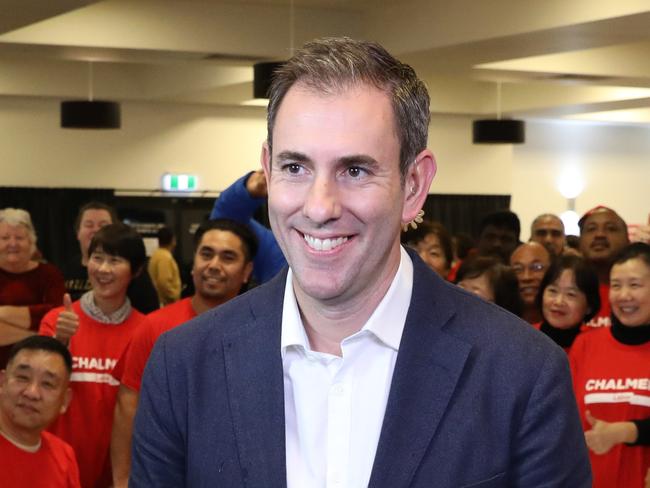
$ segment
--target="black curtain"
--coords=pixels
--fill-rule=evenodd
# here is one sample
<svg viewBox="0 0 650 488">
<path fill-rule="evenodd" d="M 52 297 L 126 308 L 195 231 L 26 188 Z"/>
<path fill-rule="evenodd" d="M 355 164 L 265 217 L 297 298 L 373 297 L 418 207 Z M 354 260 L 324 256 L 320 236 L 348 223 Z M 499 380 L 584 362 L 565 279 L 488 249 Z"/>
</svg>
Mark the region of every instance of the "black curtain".
<svg viewBox="0 0 650 488">
<path fill-rule="evenodd" d="M 74 232 L 74 222 L 80 207 L 87 202 L 94 200 L 114 205 L 114 191 L 109 189 L 46 188 L 8 187 L 0 187 L 0 208 L 12 207 L 25 209 L 30 213 L 38 238 L 37 245 L 46 260 L 60 266 L 64 263 L 67 258 L 79 252 L 78 242 Z"/>
<path fill-rule="evenodd" d="M 460 233 L 466 233 L 472 236 L 477 237 L 480 222 L 483 217 L 489 213 L 500 210 L 509 209 L 511 197 L 510 195 L 474 195 L 452 194 L 429 194 L 423 208 L 425 212 L 425 220 L 438 221 L 442 223 L 452 235 Z"/>
</svg>

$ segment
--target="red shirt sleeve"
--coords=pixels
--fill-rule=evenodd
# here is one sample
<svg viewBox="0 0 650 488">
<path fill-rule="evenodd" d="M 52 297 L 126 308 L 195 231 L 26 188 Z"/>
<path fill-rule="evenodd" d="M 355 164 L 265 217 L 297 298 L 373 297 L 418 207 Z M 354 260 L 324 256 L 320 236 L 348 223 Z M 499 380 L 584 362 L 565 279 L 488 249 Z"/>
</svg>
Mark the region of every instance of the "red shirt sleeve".
<svg viewBox="0 0 650 488">
<path fill-rule="evenodd" d="M 137 329 L 125 353 L 118 363 L 119 370 L 116 374 L 121 376 L 120 380 L 123 385 L 137 392 L 140 392 L 142 377 L 147 361 L 155 343 L 157 336 L 155 332 L 155 324 L 145 320 Z"/>
<path fill-rule="evenodd" d="M 59 307 L 49 311 L 42 319 L 38 331 L 39 335 L 54 337 L 56 330 L 56 322 L 59 314 L 63 309 L 63 307 Z"/>
</svg>

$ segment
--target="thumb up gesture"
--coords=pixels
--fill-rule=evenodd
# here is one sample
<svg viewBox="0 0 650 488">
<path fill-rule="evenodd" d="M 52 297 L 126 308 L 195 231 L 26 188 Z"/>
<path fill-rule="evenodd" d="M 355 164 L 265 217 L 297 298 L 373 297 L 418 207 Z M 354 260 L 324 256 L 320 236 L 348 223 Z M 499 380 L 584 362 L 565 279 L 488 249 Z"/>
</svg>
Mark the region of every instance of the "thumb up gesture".
<svg viewBox="0 0 650 488">
<path fill-rule="evenodd" d="M 56 331 L 55 336 L 58 340 L 67 345 L 69 343 L 70 339 L 76 332 L 79 326 L 79 316 L 72 310 L 72 303 L 70 295 L 66 293 L 63 298 L 63 302 L 64 310 L 59 315 L 56 322 Z"/>
</svg>

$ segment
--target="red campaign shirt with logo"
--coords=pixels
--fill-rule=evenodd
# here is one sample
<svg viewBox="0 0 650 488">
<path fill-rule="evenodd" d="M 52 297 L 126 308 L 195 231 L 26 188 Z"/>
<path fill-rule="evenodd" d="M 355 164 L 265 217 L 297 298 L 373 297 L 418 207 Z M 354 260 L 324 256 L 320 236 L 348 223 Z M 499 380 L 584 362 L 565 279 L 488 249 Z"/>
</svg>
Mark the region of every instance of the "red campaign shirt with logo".
<svg viewBox="0 0 650 488">
<path fill-rule="evenodd" d="M 192 319 L 197 315 L 192 306 L 192 299 L 189 297 L 173 303 L 147 315 L 145 321 L 134 335 L 130 344 L 115 369 L 114 376 L 124 385 L 135 391 L 139 392 L 143 373 L 148 359 L 157 339 L 165 332 Z"/>
<path fill-rule="evenodd" d="M 0 435 L 0 479 L 2 487 L 56 488 L 80 488 L 78 468 L 74 453 L 71 447 L 60 439 L 46 431 L 41 434 L 41 447 L 33 453 L 22 450 Z"/>
<path fill-rule="evenodd" d="M 569 355 L 578 407 L 585 431 L 591 428 L 585 417 L 585 413 L 588 409 L 595 418 L 609 422 L 638 420 L 650 417 L 650 343 L 639 345 L 624 345 L 612 337 L 611 328 L 601 328 L 578 335 Z M 650 465 L 650 447 L 619 444 L 603 455 L 597 455 L 590 451 L 590 457 L 594 480 L 593 488 L 632 487 L 642 487 L 645 474 Z"/>
<path fill-rule="evenodd" d="M 69 349 L 73 359 L 73 370 L 71 378 L 72 400 L 67 412 L 56 420 L 48 430 L 69 443 L 74 449 L 79 466 L 82 488 L 104 488 L 112 485 L 109 450 L 114 409 L 119 382 L 112 377 L 112 371 L 130 341 L 134 331 L 146 317 L 134 309 L 126 320 L 120 324 L 105 324 L 96 321 L 85 314 L 77 301 L 72 304 L 73 311 L 79 316 L 80 323 L 77 331 L 70 340 Z M 54 336 L 57 317 L 64 307 L 60 307 L 51 311 L 44 317 L 39 331 L 41 335 Z"/>
<path fill-rule="evenodd" d="M 601 305 L 598 312 L 590 321 L 585 324 L 585 328 L 588 329 L 604 327 L 611 327 L 611 321 L 610 317 L 611 313 L 611 308 L 609 300 L 609 284 L 599 284 L 599 293 Z"/>
</svg>

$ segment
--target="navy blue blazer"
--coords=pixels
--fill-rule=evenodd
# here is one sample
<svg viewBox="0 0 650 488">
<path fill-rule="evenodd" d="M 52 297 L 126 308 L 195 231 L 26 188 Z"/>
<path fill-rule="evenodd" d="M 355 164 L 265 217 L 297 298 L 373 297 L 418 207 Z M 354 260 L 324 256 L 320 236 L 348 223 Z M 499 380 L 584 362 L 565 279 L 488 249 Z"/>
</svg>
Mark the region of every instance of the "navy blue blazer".
<svg viewBox="0 0 650 488">
<path fill-rule="evenodd" d="M 369 486 L 378 488 L 427 487 L 591 487 L 591 477 L 588 456 L 574 398 L 566 354 L 542 334 L 509 313 L 443 281 L 414 255 L 413 293 L 394 372 L 388 402 Z M 273 280 L 161 336 L 146 367 L 134 430 L 131 487 L 243 487 L 278 488 L 286 486 L 283 375 L 280 347 L 282 308 L 286 271 Z"/>
</svg>

